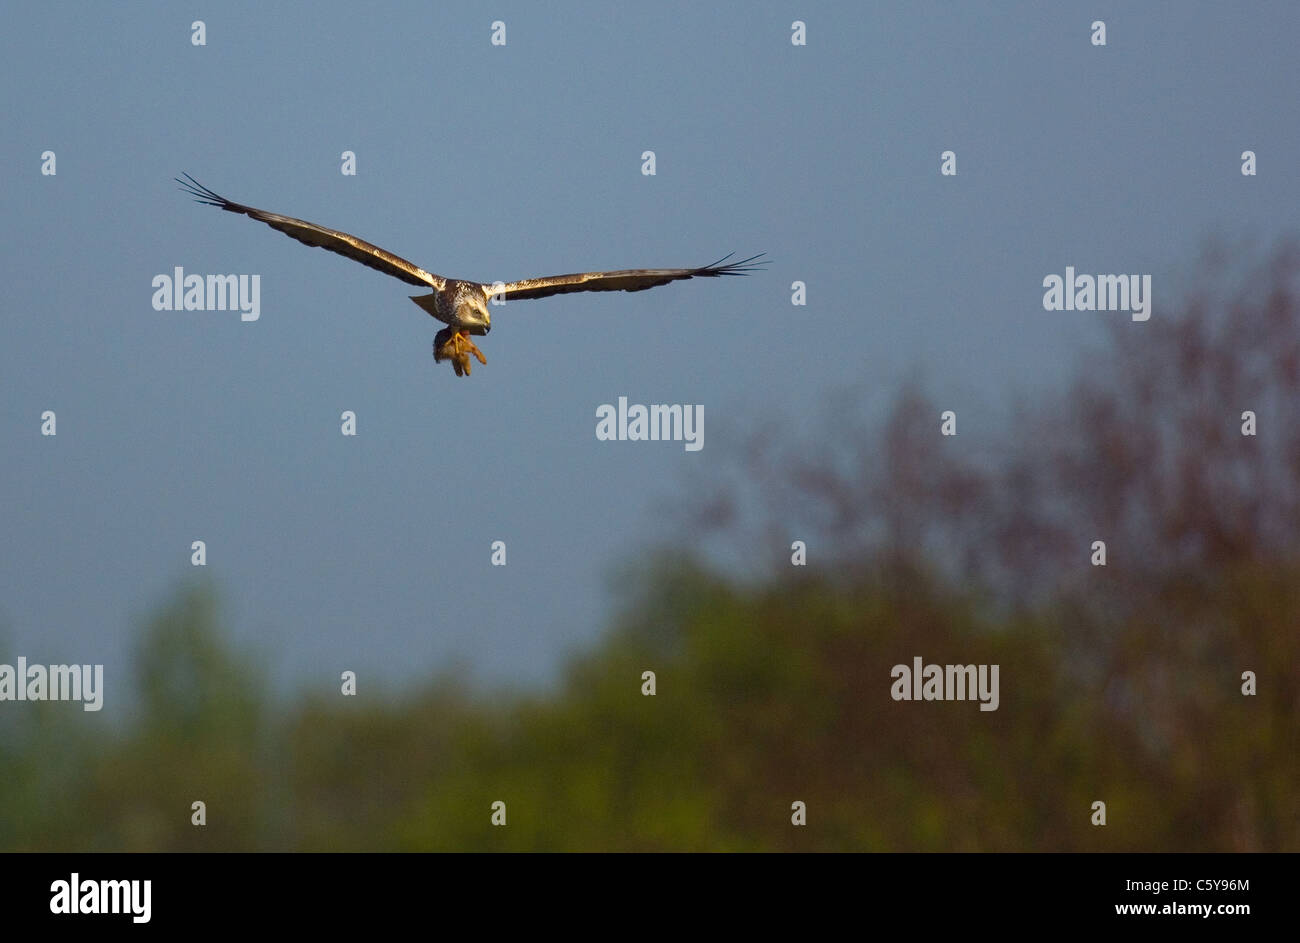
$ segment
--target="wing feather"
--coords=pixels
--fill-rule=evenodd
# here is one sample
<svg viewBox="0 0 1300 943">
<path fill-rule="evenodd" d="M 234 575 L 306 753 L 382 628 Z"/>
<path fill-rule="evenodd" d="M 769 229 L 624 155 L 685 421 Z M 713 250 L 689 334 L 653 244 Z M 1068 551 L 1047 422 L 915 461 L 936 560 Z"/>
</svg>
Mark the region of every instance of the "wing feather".
<svg viewBox="0 0 1300 943">
<path fill-rule="evenodd" d="M 536 299 L 558 294 L 587 291 L 639 291 L 667 284 L 673 281 L 701 277 L 715 277 L 727 275 L 747 275 L 767 264 L 761 253 L 744 260 L 728 263 L 730 255 L 710 265 L 694 268 L 660 269 L 641 269 L 567 274 L 526 279 L 506 284 L 497 291 L 511 299 Z"/>
<path fill-rule="evenodd" d="M 445 279 L 426 271 L 404 259 L 354 236 L 308 222 L 236 203 L 218 195 L 185 174 L 185 180 L 175 178 L 184 190 L 199 202 L 249 216 L 307 245 L 319 247 L 346 257 L 410 284 L 425 287 L 431 286 L 440 290 L 445 286 Z"/>
</svg>

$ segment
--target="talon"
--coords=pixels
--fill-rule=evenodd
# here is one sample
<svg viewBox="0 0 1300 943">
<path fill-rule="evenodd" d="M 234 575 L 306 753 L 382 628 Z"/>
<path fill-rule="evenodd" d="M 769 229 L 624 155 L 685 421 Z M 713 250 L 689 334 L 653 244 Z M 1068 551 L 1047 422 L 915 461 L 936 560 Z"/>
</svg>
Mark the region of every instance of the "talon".
<svg viewBox="0 0 1300 943">
<path fill-rule="evenodd" d="M 467 376 L 471 374 L 470 353 L 482 364 L 486 364 L 486 358 L 465 332 L 443 329 L 434 340 L 434 356 L 436 361 L 447 359 L 451 361 L 457 376 Z"/>
</svg>

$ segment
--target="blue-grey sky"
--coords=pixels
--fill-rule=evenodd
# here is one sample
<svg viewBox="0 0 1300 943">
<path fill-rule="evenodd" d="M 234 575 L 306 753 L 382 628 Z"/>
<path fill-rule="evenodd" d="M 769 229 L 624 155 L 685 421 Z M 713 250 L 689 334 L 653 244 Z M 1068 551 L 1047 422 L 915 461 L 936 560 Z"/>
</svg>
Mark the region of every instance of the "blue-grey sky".
<svg viewBox="0 0 1300 943">
<path fill-rule="evenodd" d="M 649 3 L 16 5 L 0 34 L 3 106 L 4 343 L 0 345 L 0 635 L 6 656 L 106 664 L 106 706 L 127 693 L 132 632 L 191 573 L 190 541 L 202 538 L 232 635 L 260 647 L 279 681 L 326 683 L 345 669 L 406 684 L 460 661 L 480 678 L 538 684 L 599 632 L 613 600 L 608 578 L 660 532 L 655 507 L 721 453 L 721 431 L 773 417 L 798 426 L 835 391 L 855 385 L 882 409 L 905 377 L 920 372 L 940 402 L 961 406 L 963 438 L 993 434 L 1012 394 L 1056 387 L 1109 314 L 1043 311 L 1041 279 L 1052 272 L 1151 273 L 1155 319 L 1167 315 L 1203 239 L 1213 235 L 1273 237 L 1296 227 L 1300 6 L 1294 3 Z M 680 283 L 636 294 L 580 294 L 506 304 L 480 345 L 490 362 L 462 380 L 430 357 L 437 324 L 407 299 L 416 289 L 246 219 L 192 203 L 171 181 L 182 170 L 231 199 L 349 231 L 441 274 L 487 281 L 591 269 L 706 264 L 727 252 L 771 254 L 771 268 L 757 277 Z M 188 272 L 261 275 L 261 319 L 245 324 L 235 312 L 153 311 L 151 279 L 179 265 Z M 635 403 L 703 404 L 705 444 L 597 442 L 595 409 L 622 396 Z M 956 151 L 958 176 L 939 176 L 941 151 Z M 340 435 L 341 411 L 356 411 L 359 436 Z M 1241 176 L 1240 153 L 1257 152 L 1259 176 Z M 509 565 L 492 568 L 489 547 L 506 540 Z M 57 437 L 40 436 L 42 411 L 57 412 Z M 1106 21 L 1107 46 L 1090 44 L 1091 21 Z M 807 46 L 790 44 L 792 21 L 807 22 Z M 791 306 L 792 281 L 807 283 L 807 306 Z M 342 151 L 356 152 L 357 176 L 340 174 Z M 490 45 L 492 21 L 506 22 L 506 46 Z M 206 23 L 206 47 L 190 44 L 194 19 Z M 657 175 L 642 176 L 642 151 L 656 152 Z M 56 152 L 57 176 L 40 173 L 44 151 Z"/>
</svg>

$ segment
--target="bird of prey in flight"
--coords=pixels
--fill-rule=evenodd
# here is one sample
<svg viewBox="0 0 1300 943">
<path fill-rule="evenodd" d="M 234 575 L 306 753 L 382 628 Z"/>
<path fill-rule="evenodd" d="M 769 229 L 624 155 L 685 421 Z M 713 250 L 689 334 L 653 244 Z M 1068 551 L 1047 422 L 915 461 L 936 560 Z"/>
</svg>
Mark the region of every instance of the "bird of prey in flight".
<svg viewBox="0 0 1300 943">
<path fill-rule="evenodd" d="M 230 201 L 205 187 L 186 174 L 176 180 L 196 201 L 255 219 L 307 245 L 324 248 L 411 284 L 434 289 L 430 295 L 411 296 L 411 300 L 433 317 L 449 326 L 437 332 L 433 346 L 434 361 L 450 360 L 458 377 L 470 375 L 470 354 L 486 365 L 485 357 L 469 337 L 488 334 L 491 327 L 487 303 L 490 298 L 532 299 L 579 291 L 639 291 L 684 279 L 748 274 L 767 264 L 761 254 L 736 262 L 727 262 L 731 255 L 703 268 L 643 269 L 580 273 L 541 277 L 491 285 L 435 275 L 387 251 L 347 233 Z"/>
</svg>

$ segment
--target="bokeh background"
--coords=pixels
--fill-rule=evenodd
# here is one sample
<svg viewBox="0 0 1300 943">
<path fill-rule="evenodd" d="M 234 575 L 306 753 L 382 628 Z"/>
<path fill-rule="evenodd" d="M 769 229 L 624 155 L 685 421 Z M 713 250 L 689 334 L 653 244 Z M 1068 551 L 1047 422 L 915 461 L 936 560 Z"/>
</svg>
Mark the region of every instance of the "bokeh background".
<svg viewBox="0 0 1300 943">
<path fill-rule="evenodd" d="M 54 4 L 13 11 L 0 42 L 4 108 L 5 343 L 1 345 L 0 661 L 104 663 L 106 707 L 0 702 L 0 849 L 1297 850 L 1300 363 L 1296 6 L 1160 4 L 1110 11 L 1087 4 L 677 5 L 382 6 L 368 13 L 328 3 L 183 12 L 161 5 L 99 10 Z M 706 263 L 727 251 L 771 253 L 768 274 L 622 295 L 572 295 L 495 310 L 487 365 L 461 381 L 429 356 L 434 328 L 397 281 L 185 199 L 170 180 L 182 170 L 230 198 L 351 231 L 439 273 L 488 280 L 585 269 Z M 595 407 L 624 395 L 636 403 L 703 403 L 706 447 L 595 441 Z M 1001 665 L 1001 706 L 891 701 L 889 668 L 912 659 Z M 1153 274 L 1153 318 L 1041 309 L 1043 276 L 1076 270 Z M 152 311 L 150 279 L 174 268 L 262 275 L 262 315 Z M 1108 567 L 1087 564 L 1092 540 L 1108 541 Z M 938 436 L 942 410 L 958 411 L 958 436 Z M 359 437 L 339 436 L 341 410 L 357 412 Z M 792 540 L 808 542 L 809 566 L 789 566 Z M 509 827 L 488 826 L 495 799 L 508 802 Z M 507 541 L 509 565 L 490 567 L 490 542 Z M 38 435 L 44 409 L 58 412 L 58 437 Z M 189 566 L 193 539 L 207 541 L 208 567 Z M 358 697 L 339 696 L 342 671 L 358 672 Z M 957 151 L 958 177 L 938 175 L 944 149 Z M 789 825 L 791 801 L 808 803 L 808 827 Z M 193 800 L 208 803 L 208 826 L 188 824 Z M 1259 436 L 1239 435 L 1245 409 L 1259 414 Z M 1092 20 L 1107 21 L 1107 47 L 1089 44 Z M 808 46 L 789 44 L 792 20 L 808 23 Z M 341 151 L 357 152 L 358 176 L 339 174 Z M 1245 149 L 1259 154 L 1259 176 L 1239 174 Z M 507 46 L 490 46 L 491 21 L 507 22 Z M 39 174 L 42 151 L 56 151 L 58 176 Z M 808 306 L 790 305 L 792 281 L 807 282 Z M 1093 801 L 1107 802 L 1107 827 L 1089 825 Z M 206 21 L 207 46 L 189 44 L 193 19 Z M 644 149 L 657 151 L 657 176 L 640 175 Z M 640 695 L 642 671 L 657 672 L 657 696 Z M 1241 696 L 1244 670 L 1258 673 L 1259 695 Z"/>
</svg>

